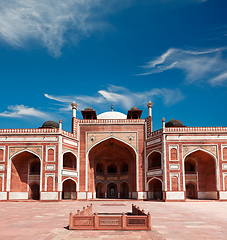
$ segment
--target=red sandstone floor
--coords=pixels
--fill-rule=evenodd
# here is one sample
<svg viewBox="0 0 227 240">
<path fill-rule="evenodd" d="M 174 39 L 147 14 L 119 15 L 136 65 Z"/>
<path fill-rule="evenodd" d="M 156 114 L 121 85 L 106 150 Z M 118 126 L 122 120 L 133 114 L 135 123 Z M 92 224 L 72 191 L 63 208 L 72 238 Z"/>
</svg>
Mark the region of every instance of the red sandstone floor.
<svg viewBox="0 0 227 240">
<path fill-rule="evenodd" d="M 227 202 L 213 202 L 209 201 L 197 202 L 154 202 L 132 201 L 119 201 L 115 202 L 111 201 L 93 201 L 93 212 L 126 212 L 131 211 L 131 203 L 135 204 L 147 212 L 150 211 L 152 219 L 152 231 L 85 231 L 67 230 L 68 222 L 68 215 L 70 211 L 76 212 L 77 209 L 80 209 L 91 202 L 76 201 L 72 202 L 51 202 L 47 203 L 43 202 L 0 202 L 0 239 L 37 240 L 37 239 L 44 240 L 52 239 L 56 240 L 67 239 L 117 239 L 132 240 L 139 239 L 143 240 L 148 239 L 162 240 L 163 239 L 171 240 L 186 239 L 191 240 L 195 239 L 197 240 L 210 239 L 214 240 L 219 239 L 227 239 Z M 117 203 L 118 206 L 109 206 Z"/>
</svg>

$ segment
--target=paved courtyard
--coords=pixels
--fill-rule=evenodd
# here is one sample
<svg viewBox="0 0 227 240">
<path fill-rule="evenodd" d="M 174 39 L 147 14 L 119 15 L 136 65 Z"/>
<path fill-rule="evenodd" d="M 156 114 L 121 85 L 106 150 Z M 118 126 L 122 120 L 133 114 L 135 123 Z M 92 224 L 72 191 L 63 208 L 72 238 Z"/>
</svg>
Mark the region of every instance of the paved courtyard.
<svg viewBox="0 0 227 240">
<path fill-rule="evenodd" d="M 45 240 L 52 239 L 56 240 L 67 239 L 117 239 L 155 239 L 159 240 L 166 239 L 171 240 L 186 239 L 191 240 L 196 239 L 200 240 L 207 239 L 227 239 L 227 202 L 214 202 L 210 201 L 196 202 L 163 202 L 129 201 L 68 201 L 64 202 L 0 202 L 0 239 L 17 239 L 23 240 L 27 239 L 32 240 L 40 239 Z M 74 212 L 91 203 L 93 203 L 93 212 L 126 212 L 131 211 L 131 204 L 135 204 L 146 211 L 151 213 L 152 231 L 86 231 L 68 230 L 68 220 L 69 212 Z"/>
</svg>

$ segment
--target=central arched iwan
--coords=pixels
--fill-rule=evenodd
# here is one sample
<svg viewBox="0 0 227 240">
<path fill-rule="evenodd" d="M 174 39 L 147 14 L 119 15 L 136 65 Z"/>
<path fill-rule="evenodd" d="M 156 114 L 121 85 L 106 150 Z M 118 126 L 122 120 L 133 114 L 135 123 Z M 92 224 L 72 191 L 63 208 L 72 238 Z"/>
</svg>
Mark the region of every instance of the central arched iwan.
<svg viewBox="0 0 227 240">
<path fill-rule="evenodd" d="M 110 138 L 98 144 L 90 150 L 88 157 L 89 159 L 88 175 L 89 191 L 94 192 L 97 190 L 97 185 L 100 181 L 103 183 L 102 192 L 102 197 L 109 198 L 115 197 L 116 198 L 127 197 L 131 198 L 133 192 L 136 192 L 136 155 L 134 149 L 127 144 L 119 140 L 112 138 Z M 109 185 L 112 181 L 116 186 L 116 189 L 112 197 L 110 193 L 110 189 Z M 122 185 L 123 182 L 127 182 L 129 183 L 127 188 Z M 101 196 L 99 192 L 96 196 Z"/>
</svg>

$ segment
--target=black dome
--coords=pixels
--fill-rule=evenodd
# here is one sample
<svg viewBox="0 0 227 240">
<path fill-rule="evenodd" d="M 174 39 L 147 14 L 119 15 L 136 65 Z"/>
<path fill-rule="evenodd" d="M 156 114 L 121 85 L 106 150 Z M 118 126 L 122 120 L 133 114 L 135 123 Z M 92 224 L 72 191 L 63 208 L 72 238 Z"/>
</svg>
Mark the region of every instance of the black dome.
<svg viewBox="0 0 227 240">
<path fill-rule="evenodd" d="M 52 120 L 53 121 L 47 121 L 43 123 L 42 128 L 59 128 L 59 124 L 56 122 Z"/>
<path fill-rule="evenodd" d="M 184 126 L 180 120 L 174 119 L 172 119 L 166 123 L 165 126 L 166 127 L 183 127 Z"/>
</svg>

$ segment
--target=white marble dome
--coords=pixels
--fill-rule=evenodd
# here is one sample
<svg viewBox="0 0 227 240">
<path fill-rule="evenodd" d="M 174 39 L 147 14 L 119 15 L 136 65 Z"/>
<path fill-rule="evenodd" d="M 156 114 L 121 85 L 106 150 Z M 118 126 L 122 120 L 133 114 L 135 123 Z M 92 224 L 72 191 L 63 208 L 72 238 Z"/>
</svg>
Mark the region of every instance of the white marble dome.
<svg viewBox="0 0 227 240">
<path fill-rule="evenodd" d="M 98 115 L 97 118 L 98 119 L 127 119 L 127 115 L 124 114 L 119 112 L 113 111 L 107 111 L 109 112 L 105 112 L 103 113 Z"/>
</svg>

